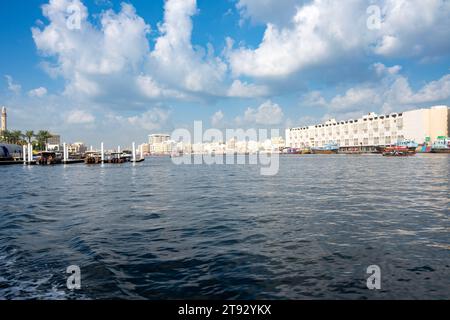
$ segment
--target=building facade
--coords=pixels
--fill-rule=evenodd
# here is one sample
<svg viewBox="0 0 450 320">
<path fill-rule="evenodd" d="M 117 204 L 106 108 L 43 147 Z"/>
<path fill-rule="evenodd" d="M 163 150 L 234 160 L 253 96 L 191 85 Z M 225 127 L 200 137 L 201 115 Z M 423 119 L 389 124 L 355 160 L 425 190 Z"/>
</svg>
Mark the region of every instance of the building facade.
<svg viewBox="0 0 450 320">
<path fill-rule="evenodd" d="M 154 144 L 158 144 L 163 143 L 170 140 L 171 136 L 166 134 L 151 134 L 153 135 L 149 135 L 149 143 L 150 145 Z"/>
<path fill-rule="evenodd" d="M 170 141 L 171 137 L 170 135 L 164 134 L 151 134 L 153 135 L 149 135 L 149 145 L 150 153 L 153 154 L 170 154 L 172 151 L 173 143 L 174 142 Z"/>
<path fill-rule="evenodd" d="M 450 108 L 447 106 L 437 106 L 427 109 L 421 109 L 384 115 L 379 115 L 372 113 L 356 120 L 338 121 L 332 119 L 322 124 L 298 128 L 291 128 L 286 130 L 286 147 L 293 148 L 322 147 L 327 144 L 331 143 L 335 143 L 342 147 L 373 147 L 390 145 L 405 140 L 413 140 L 419 144 L 423 144 L 427 142 L 431 143 L 437 140 L 441 137 L 446 137 L 450 135 Z"/>
<path fill-rule="evenodd" d="M 68 144 L 67 147 L 69 154 L 84 154 L 87 150 L 87 149 L 86 145 L 82 142 L 74 142 L 76 143 Z"/>
<path fill-rule="evenodd" d="M 59 151 L 62 149 L 61 146 L 61 139 L 60 135 L 55 134 L 51 134 L 51 136 L 47 141 L 47 149 L 50 151 Z"/>
</svg>

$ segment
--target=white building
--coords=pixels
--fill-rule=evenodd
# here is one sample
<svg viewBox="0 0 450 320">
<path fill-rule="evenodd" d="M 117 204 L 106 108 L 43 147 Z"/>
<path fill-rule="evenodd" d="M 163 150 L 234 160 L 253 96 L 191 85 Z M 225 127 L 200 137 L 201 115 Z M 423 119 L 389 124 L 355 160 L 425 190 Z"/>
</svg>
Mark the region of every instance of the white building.
<svg viewBox="0 0 450 320">
<path fill-rule="evenodd" d="M 446 106 L 438 106 L 427 109 L 421 109 L 384 115 L 376 115 L 374 112 L 355 120 L 339 121 L 332 119 L 322 124 L 298 128 L 291 128 L 286 130 L 286 146 L 290 148 L 321 147 L 329 143 L 336 143 L 342 147 L 369 147 L 390 145 L 405 140 L 413 140 L 421 145 L 427 142 L 434 142 L 440 137 L 449 136 L 450 132 L 450 108 Z"/>
<path fill-rule="evenodd" d="M 86 152 L 87 150 L 87 148 L 83 142 L 76 142 L 72 144 L 68 144 L 67 146 L 69 154 L 82 154 Z"/>
<path fill-rule="evenodd" d="M 165 142 L 170 140 L 171 138 L 171 136 L 166 134 L 151 134 L 153 135 L 149 135 L 149 143 L 150 145 L 155 144 L 157 144 Z"/>
<path fill-rule="evenodd" d="M 168 154 L 172 152 L 174 142 L 170 141 L 171 137 L 170 135 L 164 134 L 151 134 L 153 135 L 149 135 L 149 141 L 150 153 L 155 154 Z"/>
<path fill-rule="evenodd" d="M 55 134 L 51 134 L 51 136 L 47 141 L 47 150 L 52 151 L 60 151 L 62 148 L 61 144 L 61 140 L 60 135 Z"/>
</svg>

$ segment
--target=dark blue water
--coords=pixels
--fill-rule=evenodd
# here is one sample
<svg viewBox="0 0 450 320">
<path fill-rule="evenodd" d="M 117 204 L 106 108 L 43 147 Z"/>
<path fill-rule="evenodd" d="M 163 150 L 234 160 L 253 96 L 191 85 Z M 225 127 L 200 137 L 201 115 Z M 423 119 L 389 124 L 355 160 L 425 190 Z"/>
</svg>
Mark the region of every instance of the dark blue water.
<svg viewBox="0 0 450 320">
<path fill-rule="evenodd" d="M 450 157 L 446 155 L 419 155 L 411 158 L 386 158 L 379 156 L 325 156 L 281 157 L 279 175 L 272 177 L 261 177 L 258 166 L 240 165 L 218 166 L 194 165 L 174 166 L 169 158 L 150 158 L 134 167 L 130 164 L 86 167 L 82 165 L 47 167 L 0 167 L 0 299 L 104 299 L 113 298 L 136 299 L 372 299 L 450 299 L 450 238 L 449 185 Z M 72 292 L 66 288 L 66 268 L 70 265 L 80 265 L 82 276 L 82 290 Z M 368 290 L 366 268 L 377 264 L 381 269 L 381 291 Z"/>
</svg>

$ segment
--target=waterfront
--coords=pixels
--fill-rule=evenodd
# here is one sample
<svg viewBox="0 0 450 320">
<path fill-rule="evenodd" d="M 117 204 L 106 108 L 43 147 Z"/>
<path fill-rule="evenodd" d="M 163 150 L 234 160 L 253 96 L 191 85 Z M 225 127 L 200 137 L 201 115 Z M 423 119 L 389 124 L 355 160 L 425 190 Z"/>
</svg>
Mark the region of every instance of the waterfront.
<svg viewBox="0 0 450 320">
<path fill-rule="evenodd" d="M 450 299 L 450 269 L 449 156 L 424 154 L 409 158 L 385 158 L 378 155 L 347 156 L 335 155 L 281 156 L 279 175 L 266 177 L 260 175 L 259 166 L 241 165 L 174 165 L 169 158 L 149 158 L 143 163 L 130 165 L 31 167 L 25 166 L 1 167 L 0 256 L 0 299 L 40 298 L 65 299 L 79 298 L 96 299 L 116 298 L 135 299 L 364 299 Z M 82 274 L 82 290 L 73 292 L 66 289 L 66 267 L 79 264 Z M 379 264 L 382 274 L 382 291 L 371 291 L 366 288 L 366 267 Z"/>
</svg>

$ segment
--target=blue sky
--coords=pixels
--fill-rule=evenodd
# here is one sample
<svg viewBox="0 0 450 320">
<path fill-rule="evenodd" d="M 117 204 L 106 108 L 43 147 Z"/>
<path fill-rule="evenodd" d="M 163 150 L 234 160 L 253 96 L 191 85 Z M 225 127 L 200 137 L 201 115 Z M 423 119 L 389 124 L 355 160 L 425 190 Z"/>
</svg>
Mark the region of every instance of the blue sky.
<svg viewBox="0 0 450 320">
<path fill-rule="evenodd" d="M 450 103 L 450 2 L 446 0 L 415 1 L 391 0 L 370 1 L 290 0 L 151 0 L 133 0 L 126 2 L 103 0 L 2 0 L 0 4 L 0 103 L 9 109 L 10 129 L 47 129 L 62 135 L 65 141 L 84 141 L 89 144 L 144 142 L 148 133 L 170 132 L 175 128 L 192 126 L 194 120 L 202 120 L 205 127 L 232 128 L 280 128 L 312 124 L 334 117 L 340 119 L 358 117 L 370 111 L 383 113 Z"/>
</svg>

